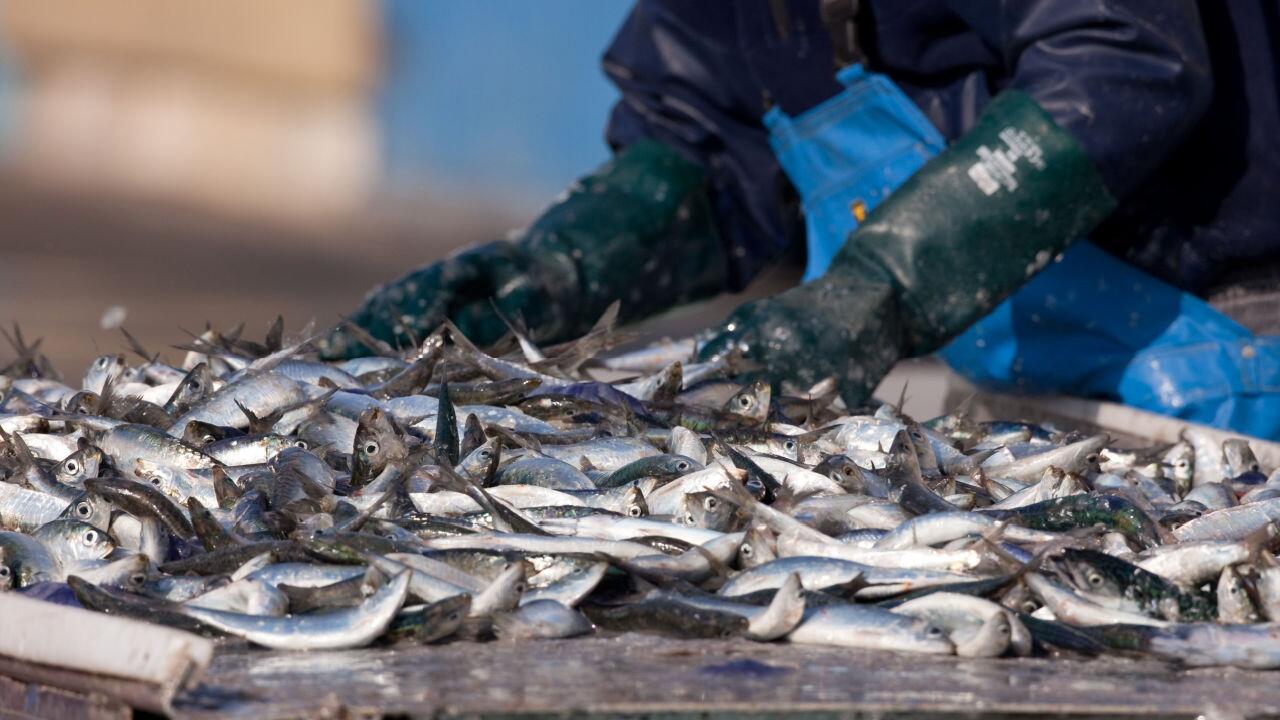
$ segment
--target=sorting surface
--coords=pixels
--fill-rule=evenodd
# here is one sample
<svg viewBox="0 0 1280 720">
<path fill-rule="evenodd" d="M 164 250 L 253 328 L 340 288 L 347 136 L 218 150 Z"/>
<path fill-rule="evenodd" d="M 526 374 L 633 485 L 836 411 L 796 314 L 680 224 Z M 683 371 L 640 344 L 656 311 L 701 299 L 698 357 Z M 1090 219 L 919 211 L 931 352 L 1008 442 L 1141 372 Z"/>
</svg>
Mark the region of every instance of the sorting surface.
<svg viewBox="0 0 1280 720">
<path fill-rule="evenodd" d="M 1035 658 L 981 660 L 732 641 L 670 640 L 654 636 L 627 634 L 571 640 L 447 645 L 316 653 L 278 653 L 239 649 L 221 651 L 198 688 L 179 697 L 174 709 L 181 718 L 265 718 L 379 715 L 438 716 L 442 715 L 719 713 L 724 715 L 789 713 L 874 717 L 1014 717 L 1035 715 L 1061 717 L 1253 717 L 1280 713 L 1280 691 L 1273 674 L 1221 668 L 1184 671 L 1150 660 Z"/>
</svg>

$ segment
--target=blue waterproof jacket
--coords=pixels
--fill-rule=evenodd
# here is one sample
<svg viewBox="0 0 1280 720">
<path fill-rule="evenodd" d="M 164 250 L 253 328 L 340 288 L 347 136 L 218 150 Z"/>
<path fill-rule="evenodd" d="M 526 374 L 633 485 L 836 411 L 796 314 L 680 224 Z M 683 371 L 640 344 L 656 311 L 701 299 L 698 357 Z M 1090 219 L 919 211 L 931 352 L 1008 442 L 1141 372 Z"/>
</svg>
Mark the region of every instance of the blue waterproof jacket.
<svg viewBox="0 0 1280 720">
<path fill-rule="evenodd" d="M 1096 243 L 1180 288 L 1200 292 L 1232 266 L 1280 259 L 1280 90 L 1276 74 L 1280 4 L 1274 0 L 865 0 L 859 27 L 869 67 L 892 78 L 948 140 L 964 135 L 993 95 L 1008 87 L 1026 91 L 1084 146 L 1122 207 L 1093 237 Z M 773 105 L 794 116 L 840 92 L 834 77 L 830 41 L 818 13 L 818 0 L 738 0 L 732 1 L 640 0 L 604 57 L 605 70 L 622 92 L 606 133 L 611 145 L 623 146 L 645 136 L 669 144 L 703 165 L 712 179 L 712 197 L 732 265 L 731 285 L 738 289 L 803 235 L 800 208 L 768 144 L 761 117 Z"/>
</svg>

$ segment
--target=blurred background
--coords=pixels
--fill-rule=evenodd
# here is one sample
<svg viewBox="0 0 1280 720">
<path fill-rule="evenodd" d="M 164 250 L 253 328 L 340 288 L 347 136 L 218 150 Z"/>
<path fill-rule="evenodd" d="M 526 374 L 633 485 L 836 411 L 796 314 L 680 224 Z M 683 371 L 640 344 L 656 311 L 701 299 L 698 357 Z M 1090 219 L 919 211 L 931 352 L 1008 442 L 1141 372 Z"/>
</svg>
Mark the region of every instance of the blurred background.
<svg viewBox="0 0 1280 720">
<path fill-rule="evenodd" d="M 213 323 L 224 328 L 244 320 L 248 336 L 259 337 L 277 312 L 293 330 L 312 317 L 325 324 L 352 310 L 369 287 L 461 245 L 492 239 L 527 221 L 571 180 L 607 158 L 602 129 L 616 94 L 598 69 L 600 56 L 629 9 L 630 0 L 380 0 L 112 0 L 0 0 L 0 323 L 18 323 L 73 378 L 95 354 L 124 349 L 116 325 L 121 323 L 156 352 Z"/>
</svg>

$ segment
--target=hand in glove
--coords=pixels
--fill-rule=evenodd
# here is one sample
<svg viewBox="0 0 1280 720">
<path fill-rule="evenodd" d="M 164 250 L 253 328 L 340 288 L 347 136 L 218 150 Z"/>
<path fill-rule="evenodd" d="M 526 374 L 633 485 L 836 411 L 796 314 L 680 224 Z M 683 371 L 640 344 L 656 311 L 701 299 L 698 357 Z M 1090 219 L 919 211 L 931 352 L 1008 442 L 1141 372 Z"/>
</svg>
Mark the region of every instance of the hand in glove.
<svg viewBox="0 0 1280 720">
<path fill-rule="evenodd" d="M 620 321 L 639 319 L 678 304 L 719 292 L 725 284 L 726 262 L 706 195 L 706 182 L 701 168 L 659 143 L 648 141 L 629 146 L 603 167 L 578 182 L 516 240 L 488 243 L 416 269 L 396 281 L 372 290 L 351 320 L 379 341 L 403 345 L 426 336 L 448 317 L 472 340 L 483 345 L 499 338 L 506 329 L 494 306 L 508 317 L 521 317 L 539 342 L 556 342 L 586 331 L 614 300 L 621 300 Z M 369 352 L 350 331 L 340 330 L 324 340 L 321 353 L 328 358 L 354 357 Z"/>
<path fill-rule="evenodd" d="M 898 359 L 931 353 L 984 315 L 1046 265 L 1074 239 L 1084 236 L 1113 210 L 1114 202 L 1086 154 L 1028 95 L 1009 90 L 993 101 L 974 128 L 946 151 L 926 164 L 852 233 L 823 276 L 773 297 L 749 303 L 737 309 L 700 353 L 706 359 L 736 348 L 763 366 L 763 374 L 774 382 L 789 381 L 802 388 L 833 375 L 848 406 L 861 405 Z"/>
</svg>

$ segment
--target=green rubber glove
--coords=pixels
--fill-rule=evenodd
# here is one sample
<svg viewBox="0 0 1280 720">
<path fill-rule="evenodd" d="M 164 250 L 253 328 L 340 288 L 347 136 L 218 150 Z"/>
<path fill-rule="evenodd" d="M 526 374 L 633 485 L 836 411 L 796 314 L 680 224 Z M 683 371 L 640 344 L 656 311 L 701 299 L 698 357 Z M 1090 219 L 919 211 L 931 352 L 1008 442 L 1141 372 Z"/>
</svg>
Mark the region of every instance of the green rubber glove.
<svg viewBox="0 0 1280 720">
<path fill-rule="evenodd" d="M 426 336 L 448 317 L 471 339 L 482 346 L 497 340 L 507 329 L 493 307 L 508 317 L 521 316 L 537 342 L 557 342 L 585 332 L 614 300 L 621 300 L 620 322 L 639 319 L 671 307 L 720 292 L 726 283 L 727 265 L 706 193 L 707 182 L 701 168 L 660 143 L 645 141 L 627 147 L 597 171 L 579 180 L 516 240 L 492 242 L 415 269 L 403 277 L 371 291 L 351 320 L 377 339 L 404 347 Z M 341 329 L 321 342 L 321 355 L 331 359 L 359 356 L 370 352 L 349 333 Z"/>
<path fill-rule="evenodd" d="M 748 303 L 737 309 L 700 353 L 705 360 L 736 348 L 762 365 L 764 376 L 776 383 L 786 380 L 803 387 L 834 375 L 847 405 L 862 405 L 882 378 L 900 358 L 931 353 L 986 314 L 1040 270 L 1075 239 L 1084 236 L 1110 213 L 1115 203 L 1083 149 L 1026 94 L 1007 90 L 994 100 L 970 132 L 912 176 L 854 231 L 823 276 L 773 297 Z"/>
</svg>

